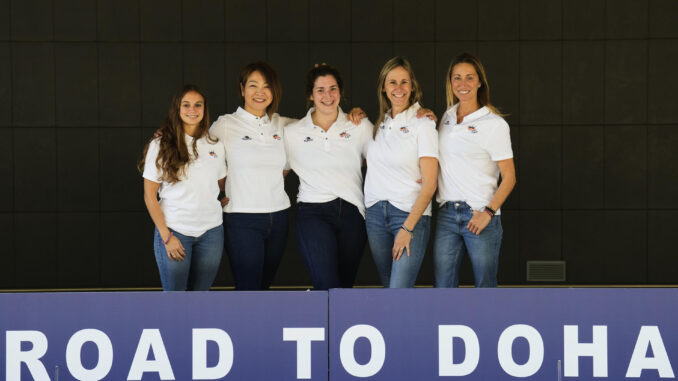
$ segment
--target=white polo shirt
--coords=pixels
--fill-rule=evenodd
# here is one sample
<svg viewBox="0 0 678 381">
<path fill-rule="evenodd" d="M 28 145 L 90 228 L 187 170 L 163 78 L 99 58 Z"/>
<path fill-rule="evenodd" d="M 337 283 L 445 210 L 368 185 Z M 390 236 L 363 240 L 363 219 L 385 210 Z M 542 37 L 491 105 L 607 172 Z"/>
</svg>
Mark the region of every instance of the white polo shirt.
<svg viewBox="0 0 678 381">
<path fill-rule="evenodd" d="M 437 202 L 441 205 L 448 201 L 464 201 L 475 210 L 481 210 L 492 201 L 497 189 L 500 172 L 496 162 L 513 157 L 509 127 L 503 118 L 491 112 L 487 107 L 483 107 L 466 116 L 460 124 L 456 124 L 458 103 L 445 113 L 440 123 L 439 135 L 440 157 L 440 167 Z M 501 214 L 499 209 L 496 214 Z"/>
<path fill-rule="evenodd" d="M 303 202 L 321 203 L 340 198 L 356 206 L 362 215 L 365 215 L 362 187 L 362 162 L 367 153 L 368 144 L 372 140 L 373 126 L 366 118 L 362 119 L 360 124 L 356 125 L 349 121 L 345 113 L 340 108 L 337 120 L 326 132 L 320 127 L 314 125 L 311 115 L 315 108 L 311 108 L 305 117 L 285 128 L 284 140 L 286 145 L 290 168 L 299 176 L 300 182 L 297 200 Z"/>
<path fill-rule="evenodd" d="M 367 157 L 367 172 L 365 184 L 365 203 L 367 208 L 380 201 L 388 201 L 399 209 L 409 212 L 414 204 L 423 184 L 416 182 L 422 177 L 418 158 L 425 157 L 438 158 L 438 134 L 436 130 L 435 122 L 427 118 L 416 118 L 417 111 L 420 107 L 417 102 L 406 110 L 391 118 L 388 111 L 378 130 L 374 141 L 370 144 Z M 432 215 L 430 202 L 423 215 Z"/>
<path fill-rule="evenodd" d="M 158 155 L 160 146 L 160 138 L 154 139 L 150 144 L 145 159 L 145 165 L 143 175 L 145 179 L 161 184 L 159 190 L 160 204 L 167 226 L 183 235 L 198 237 L 210 229 L 222 224 L 222 217 L 221 204 L 217 198 L 219 193 L 218 180 L 224 178 L 227 172 L 224 160 L 225 154 L 223 146 L 220 142 L 211 143 L 204 137 L 197 140 L 197 149 L 198 157 L 194 159 L 192 151 L 193 137 L 186 135 L 185 137 L 192 159 L 187 165 L 185 174 L 181 177 L 179 182 L 171 184 L 160 180 L 162 172 L 156 167 L 156 159 Z"/>
<path fill-rule="evenodd" d="M 260 118 L 239 107 L 235 113 L 220 116 L 213 124 L 209 130 L 212 135 L 218 137 L 225 147 L 228 172 L 225 188 L 225 192 L 230 201 L 223 209 L 225 213 L 269 213 L 286 209 L 291 205 L 284 188 L 283 170 L 286 164 L 286 156 L 283 139 L 283 126 L 293 120 L 274 114 L 270 120 L 267 114 Z"/>
</svg>

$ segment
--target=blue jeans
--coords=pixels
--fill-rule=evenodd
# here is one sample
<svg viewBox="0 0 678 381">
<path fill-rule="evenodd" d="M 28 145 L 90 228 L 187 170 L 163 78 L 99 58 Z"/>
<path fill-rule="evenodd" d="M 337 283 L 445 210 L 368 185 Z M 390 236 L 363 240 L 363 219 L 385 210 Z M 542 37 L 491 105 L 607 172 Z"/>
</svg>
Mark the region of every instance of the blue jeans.
<svg viewBox="0 0 678 381">
<path fill-rule="evenodd" d="M 186 236 L 172 230 L 174 236 L 179 239 L 184 248 L 185 257 L 182 261 L 171 260 L 168 256 L 159 232 L 155 228 L 154 239 L 154 248 L 156 260 L 159 270 L 163 291 L 208 291 L 216 276 L 221 260 L 223 249 L 223 226 L 220 225 L 209 230 L 198 237 Z"/>
<path fill-rule="evenodd" d="M 464 254 L 468 253 L 472 265 L 476 287 L 496 287 L 499 254 L 503 232 L 499 215 L 494 216 L 486 227 L 477 235 L 469 231 L 467 226 L 472 216 L 473 211 L 469 205 L 461 201 L 456 202 L 447 202 L 438 210 L 434 249 L 435 287 L 457 287 L 459 283 L 460 268 Z"/>
<path fill-rule="evenodd" d="M 368 208 L 366 214 L 366 225 L 369 243 L 376 266 L 383 285 L 389 288 L 397 288 L 414 287 L 427 247 L 430 230 L 430 216 L 422 216 L 414 227 L 410 244 L 410 250 L 409 257 L 406 250 L 398 261 L 393 261 L 392 250 L 396 236 L 409 213 L 395 207 L 386 201 L 380 201 Z"/>
<path fill-rule="evenodd" d="M 228 255 L 234 279 L 236 290 L 264 290 L 270 287 L 279 265 L 286 246 L 288 231 L 288 209 L 270 213 L 225 213 L 224 218 L 226 251 Z"/>
<path fill-rule="evenodd" d="M 339 198 L 325 203 L 311 203 L 299 202 L 296 222 L 297 236 L 300 251 L 308 267 L 315 290 L 327 290 L 331 288 L 349 288 L 353 286 L 367 238 L 364 219 L 356 206 L 344 200 Z"/>
</svg>

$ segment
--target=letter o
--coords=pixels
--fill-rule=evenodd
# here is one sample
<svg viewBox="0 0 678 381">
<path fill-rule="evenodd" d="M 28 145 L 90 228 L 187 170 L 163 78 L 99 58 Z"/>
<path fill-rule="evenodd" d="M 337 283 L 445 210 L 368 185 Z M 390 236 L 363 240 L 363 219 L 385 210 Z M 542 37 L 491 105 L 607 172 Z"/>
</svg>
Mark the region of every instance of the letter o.
<svg viewBox="0 0 678 381">
<path fill-rule="evenodd" d="M 369 325 L 355 325 L 346 330 L 340 341 L 340 358 L 342 365 L 347 372 L 353 376 L 358 377 L 370 377 L 378 373 L 381 369 L 385 361 L 385 342 L 382 335 L 377 328 Z M 364 366 L 356 362 L 354 355 L 354 347 L 356 340 L 361 337 L 365 337 L 370 342 L 371 348 L 371 354 L 370 359 Z"/>
<path fill-rule="evenodd" d="M 538 331 L 531 326 L 518 324 L 506 328 L 502 333 L 498 341 L 498 360 L 503 370 L 508 374 L 515 377 L 528 377 L 533 375 L 540 369 L 543 362 L 544 354 L 544 348 L 543 341 Z M 514 340 L 519 337 L 523 337 L 528 341 L 529 351 L 528 361 L 524 364 L 520 365 L 515 363 L 512 353 L 512 347 Z"/>
<path fill-rule="evenodd" d="M 83 381 L 99 381 L 106 377 L 110 371 L 113 361 L 113 349 L 111 341 L 105 333 L 99 330 L 93 329 L 83 329 L 72 335 L 67 345 L 66 352 L 66 362 L 70 373 L 77 379 Z M 90 370 L 83 367 L 80 356 L 82 347 L 86 342 L 92 342 L 98 347 L 98 361 L 96 366 Z"/>
</svg>

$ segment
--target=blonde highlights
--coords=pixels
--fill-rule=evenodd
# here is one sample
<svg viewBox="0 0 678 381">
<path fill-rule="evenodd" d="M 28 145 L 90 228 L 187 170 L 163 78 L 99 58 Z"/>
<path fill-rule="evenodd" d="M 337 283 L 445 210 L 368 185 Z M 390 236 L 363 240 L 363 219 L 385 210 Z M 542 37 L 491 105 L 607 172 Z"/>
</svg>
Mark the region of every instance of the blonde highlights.
<svg viewBox="0 0 678 381">
<path fill-rule="evenodd" d="M 410 62 L 405 58 L 401 56 L 396 56 L 387 61 L 382 68 L 378 77 L 377 84 L 377 92 L 379 103 L 379 115 L 374 125 L 374 131 L 373 135 L 376 136 L 379 126 L 383 122 L 386 112 L 391 108 L 391 104 L 386 94 L 384 88 L 386 78 L 389 72 L 398 67 L 401 67 L 407 71 L 410 77 L 411 88 L 412 87 L 409 99 L 409 104 L 410 106 L 418 102 L 422 99 L 422 90 L 416 78 Z"/>
<path fill-rule="evenodd" d="M 490 89 L 485 70 L 480 60 L 475 56 L 469 53 L 462 53 L 454 58 L 449 65 L 446 77 L 446 101 L 448 110 L 452 106 L 459 102 L 459 100 L 454 94 L 451 83 L 453 70 L 456 65 L 462 63 L 466 63 L 473 66 L 478 76 L 479 81 L 481 85 L 477 92 L 477 101 L 480 106 L 485 106 L 493 113 L 500 116 L 504 116 L 496 107 L 491 104 L 490 97 Z"/>
</svg>

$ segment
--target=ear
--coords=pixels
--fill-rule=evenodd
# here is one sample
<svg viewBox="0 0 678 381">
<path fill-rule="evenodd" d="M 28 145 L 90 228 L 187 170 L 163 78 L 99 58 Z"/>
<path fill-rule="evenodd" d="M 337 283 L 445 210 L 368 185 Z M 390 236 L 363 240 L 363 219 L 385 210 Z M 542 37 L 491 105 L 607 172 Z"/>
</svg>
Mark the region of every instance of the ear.
<svg viewBox="0 0 678 381">
<path fill-rule="evenodd" d="M 244 97 L 244 88 L 242 84 L 240 86 L 241 96 Z"/>
</svg>

